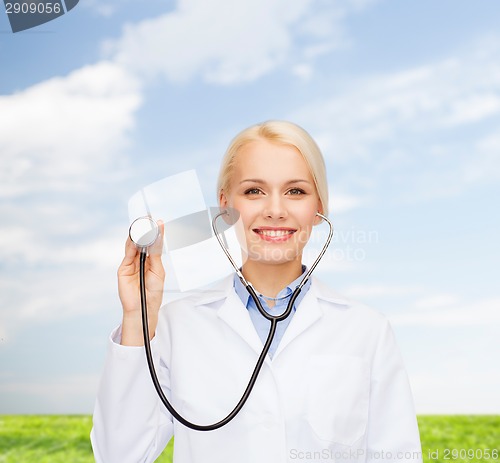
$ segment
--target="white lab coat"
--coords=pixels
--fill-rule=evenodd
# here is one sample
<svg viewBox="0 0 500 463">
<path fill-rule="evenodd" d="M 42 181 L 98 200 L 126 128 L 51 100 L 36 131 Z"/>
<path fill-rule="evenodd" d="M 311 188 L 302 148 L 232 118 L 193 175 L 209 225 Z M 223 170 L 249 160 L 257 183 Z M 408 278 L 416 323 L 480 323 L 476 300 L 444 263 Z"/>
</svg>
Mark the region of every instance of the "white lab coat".
<svg viewBox="0 0 500 463">
<path fill-rule="evenodd" d="M 150 379 L 143 348 L 122 346 L 111 340 L 97 398 L 91 439 L 97 463 L 138 463 L 154 461 L 174 434 L 174 463 L 195 463 L 376 462 L 421 462 L 419 434 L 408 380 L 392 330 L 384 316 L 368 307 L 354 303 L 337 294 L 314 278 L 311 287 L 301 302 L 272 359 L 267 358 L 251 395 L 241 412 L 225 427 L 209 432 L 193 431 L 174 420 L 159 400 Z M 262 348 L 262 344 L 246 309 L 234 290 L 232 275 L 210 291 L 173 302 L 163 307 L 152 347 L 159 376 L 164 390 L 174 406 L 186 419 L 199 424 L 210 424 L 218 421 L 232 410 L 244 390 Z M 114 335 L 119 342 L 119 328 Z"/>
</svg>

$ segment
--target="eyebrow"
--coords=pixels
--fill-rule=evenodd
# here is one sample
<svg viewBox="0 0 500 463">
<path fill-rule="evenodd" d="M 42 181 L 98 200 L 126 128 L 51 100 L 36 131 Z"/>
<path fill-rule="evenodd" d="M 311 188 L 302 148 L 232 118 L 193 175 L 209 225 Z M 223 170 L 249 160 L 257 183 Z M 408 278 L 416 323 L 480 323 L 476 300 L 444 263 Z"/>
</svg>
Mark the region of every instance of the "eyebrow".
<svg viewBox="0 0 500 463">
<path fill-rule="evenodd" d="M 310 184 L 312 183 L 307 180 L 303 179 L 294 179 L 290 180 L 285 183 L 286 185 L 300 183 L 305 183 Z M 245 179 L 240 182 L 240 184 L 242 184 L 246 182 L 261 184 L 265 184 L 266 183 L 264 180 L 260 179 Z"/>
</svg>

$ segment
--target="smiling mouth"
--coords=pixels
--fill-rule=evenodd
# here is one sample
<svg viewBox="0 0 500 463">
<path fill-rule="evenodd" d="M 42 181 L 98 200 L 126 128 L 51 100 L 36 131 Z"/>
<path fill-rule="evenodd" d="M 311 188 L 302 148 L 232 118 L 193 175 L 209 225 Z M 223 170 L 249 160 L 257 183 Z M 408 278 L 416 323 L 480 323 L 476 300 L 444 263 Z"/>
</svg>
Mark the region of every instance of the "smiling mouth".
<svg viewBox="0 0 500 463">
<path fill-rule="evenodd" d="M 297 230 L 291 229 L 258 229 L 253 229 L 253 231 L 261 237 L 266 240 L 270 240 L 277 241 L 285 240 L 292 236 Z"/>
</svg>

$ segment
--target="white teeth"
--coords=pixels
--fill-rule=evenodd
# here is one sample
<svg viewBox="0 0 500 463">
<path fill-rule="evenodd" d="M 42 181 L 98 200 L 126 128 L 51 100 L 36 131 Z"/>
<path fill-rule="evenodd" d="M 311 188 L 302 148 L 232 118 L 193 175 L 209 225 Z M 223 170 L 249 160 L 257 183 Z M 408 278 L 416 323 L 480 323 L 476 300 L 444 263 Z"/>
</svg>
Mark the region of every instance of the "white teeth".
<svg viewBox="0 0 500 463">
<path fill-rule="evenodd" d="M 291 231 L 283 230 L 259 230 L 259 234 L 272 237 L 279 237 L 291 234 L 292 233 Z"/>
</svg>

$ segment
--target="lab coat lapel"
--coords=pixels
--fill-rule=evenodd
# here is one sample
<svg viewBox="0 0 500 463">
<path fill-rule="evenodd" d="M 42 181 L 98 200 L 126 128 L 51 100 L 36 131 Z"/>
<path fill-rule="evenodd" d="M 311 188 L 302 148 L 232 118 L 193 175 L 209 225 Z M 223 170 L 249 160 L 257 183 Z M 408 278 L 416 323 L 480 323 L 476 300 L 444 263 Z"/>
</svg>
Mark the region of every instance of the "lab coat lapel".
<svg viewBox="0 0 500 463">
<path fill-rule="evenodd" d="M 273 359 L 275 359 L 291 342 L 315 323 L 319 321 L 323 315 L 323 310 L 320 304 L 320 300 L 333 304 L 337 307 L 344 309 L 348 307 L 348 302 L 344 297 L 333 291 L 315 278 L 313 278 L 311 286 L 299 305 L 279 344 Z"/>
<path fill-rule="evenodd" d="M 321 318 L 323 314 L 322 308 L 320 306 L 317 298 L 311 286 L 299 305 L 295 313 L 280 342 L 273 358 L 274 360 L 280 353 L 280 352 L 298 336 Z"/>
<path fill-rule="evenodd" d="M 255 352 L 260 354 L 263 346 L 252 322 L 247 309 L 243 304 L 233 288 L 231 279 L 231 286 L 225 287 L 225 300 L 217 312 L 218 317 L 233 329 Z"/>
</svg>

